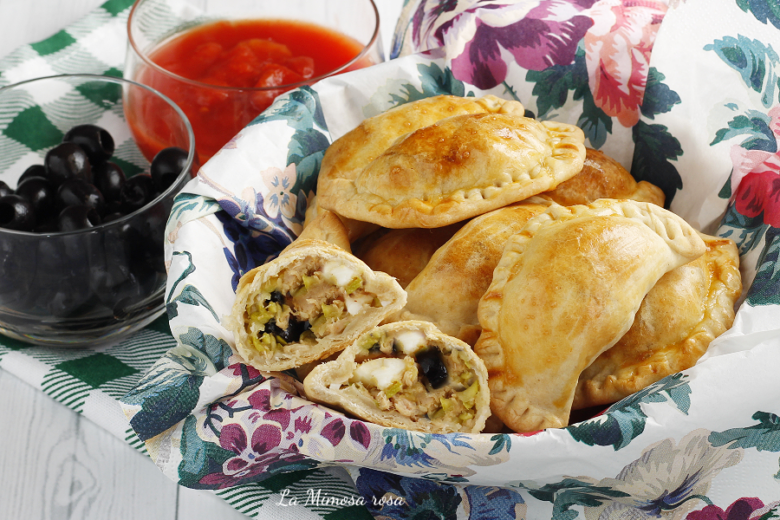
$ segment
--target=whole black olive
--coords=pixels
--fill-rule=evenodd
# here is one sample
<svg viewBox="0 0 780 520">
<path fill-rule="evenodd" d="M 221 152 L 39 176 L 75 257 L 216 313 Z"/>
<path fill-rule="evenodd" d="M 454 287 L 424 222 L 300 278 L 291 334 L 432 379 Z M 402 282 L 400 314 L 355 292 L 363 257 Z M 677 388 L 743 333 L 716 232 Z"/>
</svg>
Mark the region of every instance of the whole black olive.
<svg viewBox="0 0 780 520">
<path fill-rule="evenodd" d="M 54 188 L 48 180 L 38 177 L 31 177 L 26 179 L 17 187 L 16 194 L 20 196 L 31 203 L 35 211 L 37 221 L 41 223 L 57 214 L 55 199 L 56 193 Z"/>
<path fill-rule="evenodd" d="M 87 206 L 76 205 L 74 206 L 69 206 L 62 210 L 58 217 L 59 231 L 75 231 L 81 229 L 94 227 L 101 224 L 100 217 L 95 209 Z"/>
<path fill-rule="evenodd" d="M 96 125 L 88 124 L 73 126 L 64 136 L 62 141 L 75 143 L 82 147 L 88 156 L 90 162 L 93 167 L 100 163 L 107 161 L 113 154 L 115 147 L 114 141 L 110 133 L 104 129 Z"/>
<path fill-rule="evenodd" d="M 45 167 L 41 164 L 35 164 L 28 167 L 22 174 L 17 181 L 17 186 L 19 185 L 27 179 L 33 177 L 39 177 L 46 178 L 46 171 Z"/>
<path fill-rule="evenodd" d="M 171 147 L 161 150 L 153 159 L 150 166 L 150 172 L 155 184 L 157 191 L 162 192 L 172 185 L 186 166 L 188 154 L 185 150 L 177 147 Z"/>
<path fill-rule="evenodd" d="M 102 214 L 105 204 L 102 194 L 95 186 L 80 179 L 71 179 L 62 183 L 57 190 L 56 195 L 56 205 L 58 210 L 61 211 L 67 207 L 72 206 L 86 206 L 95 209 L 98 214 Z"/>
<path fill-rule="evenodd" d="M 126 179 L 123 170 L 115 162 L 107 161 L 92 167 L 93 178 L 93 183 L 102 194 L 107 202 L 120 201 L 120 193 Z"/>
<path fill-rule="evenodd" d="M 35 214 L 33 206 L 30 202 L 18 195 L 13 194 L 0 197 L 0 228 L 23 231 L 31 231 L 35 226 Z"/>
<path fill-rule="evenodd" d="M 437 389 L 444 385 L 447 381 L 448 376 L 448 372 L 440 351 L 437 347 L 431 347 L 421 352 L 416 355 L 416 360 L 420 367 L 423 374 L 427 379 L 432 388 Z"/>
<path fill-rule="evenodd" d="M 127 214 L 136 211 L 151 201 L 155 190 L 153 181 L 150 175 L 144 174 L 138 174 L 126 180 L 120 192 L 120 199 L 122 211 Z"/>
<path fill-rule="evenodd" d="M 119 219 L 125 216 L 124 215 L 124 214 L 120 212 L 112 212 L 105 214 L 102 219 L 102 222 L 105 223 L 111 222 Z"/>
<path fill-rule="evenodd" d="M 58 219 L 56 217 L 50 218 L 36 225 L 33 231 L 36 233 L 46 234 L 49 233 L 55 233 L 59 231 Z"/>
<path fill-rule="evenodd" d="M 3 197 L 7 195 L 11 195 L 14 194 L 14 190 L 9 187 L 5 182 L 1 181 L 0 182 L 0 197 Z"/>
<path fill-rule="evenodd" d="M 48 151 L 45 157 L 44 162 L 47 178 L 57 187 L 68 179 L 75 178 L 81 179 L 87 182 L 92 182 L 91 164 L 85 151 L 77 144 L 70 142 L 65 142 L 60 144 Z"/>
</svg>

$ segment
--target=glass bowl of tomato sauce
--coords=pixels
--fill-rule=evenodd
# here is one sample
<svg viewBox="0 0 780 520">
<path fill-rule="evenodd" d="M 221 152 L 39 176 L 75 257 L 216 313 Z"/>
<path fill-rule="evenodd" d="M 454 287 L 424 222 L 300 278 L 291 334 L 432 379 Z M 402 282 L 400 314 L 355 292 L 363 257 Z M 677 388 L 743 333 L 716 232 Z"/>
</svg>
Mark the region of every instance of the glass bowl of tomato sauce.
<svg viewBox="0 0 780 520">
<path fill-rule="evenodd" d="M 137 0 L 130 12 L 128 23 L 128 45 L 124 76 L 150 86 L 171 98 L 186 114 L 195 132 L 197 152 L 202 165 L 243 128 L 269 106 L 277 96 L 291 89 L 311 84 L 326 77 L 369 66 L 384 60 L 379 35 L 379 13 L 372 0 L 236 0 L 205 3 L 197 0 Z M 156 133 L 156 108 L 153 103 L 138 103 L 128 100 L 128 118 L 140 133 Z"/>
<path fill-rule="evenodd" d="M 183 112 L 171 101 L 149 87 L 117 77 L 82 74 L 67 74 L 27 80 L 0 88 L 0 139 L 5 153 L 0 165 L 0 334 L 33 344 L 61 347 L 85 347 L 113 343 L 152 322 L 165 312 L 164 295 L 167 277 L 164 257 L 165 227 L 176 195 L 190 179 L 195 162 L 194 134 Z M 160 101 L 156 116 L 160 124 L 155 137 L 176 148 L 177 159 L 151 162 L 144 157 L 132 128 L 126 122 L 123 105 L 130 96 L 146 102 Z M 100 146 L 96 148 L 90 136 L 98 135 Z M 101 128 L 96 134 L 75 130 Z"/>
</svg>

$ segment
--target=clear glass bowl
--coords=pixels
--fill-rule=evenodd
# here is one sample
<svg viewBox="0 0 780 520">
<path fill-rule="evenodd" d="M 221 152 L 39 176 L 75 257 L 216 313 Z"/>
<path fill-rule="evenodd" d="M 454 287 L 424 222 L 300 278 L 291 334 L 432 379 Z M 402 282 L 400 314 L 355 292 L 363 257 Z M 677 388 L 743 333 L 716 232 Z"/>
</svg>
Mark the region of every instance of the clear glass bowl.
<svg viewBox="0 0 780 520">
<path fill-rule="evenodd" d="M 137 128 L 130 128 L 124 119 L 123 100 L 126 96 L 149 97 L 163 101 L 153 116 L 160 124 L 154 125 L 166 146 L 177 146 L 189 152 L 187 162 L 173 184 L 144 207 L 117 220 L 91 228 L 72 232 L 36 233 L 0 229 L 0 333 L 26 342 L 56 346 L 83 347 L 116 341 L 148 324 L 163 313 L 166 272 L 164 261 L 164 230 L 175 196 L 189 179 L 195 155 L 194 136 L 186 116 L 171 100 L 149 87 L 124 79 L 106 76 L 72 74 L 39 78 L 0 88 L 0 146 L 11 151 L 0 165 L 0 179 L 14 189 L 22 172 L 32 164 L 42 164 L 46 151 L 57 144 L 56 138 L 77 124 L 97 124 L 111 133 L 117 145 L 112 160 L 121 165 L 128 176 L 149 171 L 149 159 L 136 146 L 136 138 L 150 139 Z"/>
<path fill-rule="evenodd" d="M 195 131 L 200 162 L 204 163 L 271 104 L 275 97 L 294 88 L 312 84 L 326 77 L 373 65 L 385 61 L 381 46 L 379 13 L 373 0 L 236 0 L 213 2 L 197 0 L 137 0 L 128 17 L 128 43 L 124 73 L 125 77 L 153 87 L 173 99 L 186 113 Z M 159 53 L 174 43 L 219 21 L 226 32 L 248 36 L 235 25 L 259 20 L 315 26 L 336 37 L 310 41 L 296 38 L 294 46 L 282 32 L 276 36 L 280 42 L 288 42 L 293 56 L 316 56 L 315 47 L 333 59 L 337 56 L 346 59 L 334 68 L 316 71 L 315 76 L 304 81 L 247 88 L 218 83 L 223 79 L 216 78 L 210 83 L 189 79 L 159 64 L 171 60 L 179 67 L 185 66 L 192 75 L 194 68 L 203 72 L 210 67 L 207 57 L 197 47 L 174 59 Z M 258 65 L 247 54 L 247 48 L 236 46 L 223 58 L 215 59 L 219 66 L 231 65 L 231 78 L 249 76 Z M 139 103 L 132 103 L 129 109 L 141 111 L 151 109 Z M 221 47 L 207 38 L 211 45 Z"/>
</svg>

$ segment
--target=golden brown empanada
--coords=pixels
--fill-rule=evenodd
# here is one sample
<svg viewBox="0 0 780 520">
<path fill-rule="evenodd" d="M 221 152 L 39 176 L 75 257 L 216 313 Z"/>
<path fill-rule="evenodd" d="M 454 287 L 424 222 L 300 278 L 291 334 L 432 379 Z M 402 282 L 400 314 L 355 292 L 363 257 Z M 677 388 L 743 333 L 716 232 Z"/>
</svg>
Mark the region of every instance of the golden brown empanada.
<svg viewBox="0 0 780 520">
<path fill-rule="evenodd" d="M 616 343 L 628 330 L 644 297 L 665 273 L 702 255 L 706 247 L 697 232 L 678 216 L 653 204 L 622 200 L 602 199 L 591 204 L 566 207 L 554 204 L 546 212 L 531 219 L 521 231 L 510 238 L 494 274 L 493 282 L 479 303 L 478 315 L 483 331 L 474 349 L 488 367 L 492 410 L 508 427 L 520 432 L 567 425 L 578 376 L 600 354 Z"/>
<path fill-rule="evenodd" d="M 570 179 L 563 182 L 554 189 L 543 194 L 561 205 L 587 204 L 601 198 L 626 199 L 653 203 L 663 208 L 665 197 L 663 191 L 658 187 L 646 181 L 637 182 L 632 176 L 620 163 L 601 152 L 591 148 L 587 148 L 584 164 L 581 172 Z"/>
<path fill-rule="evenodd" d="M 377 154 L 373 160 L 361 168 L 342 177 L 333 176 L 319 184 L 319 205 L 347 217 L 375 223 L 388 228 L 440 227 L 482 214 L 551 189 L 580 172 L 585 157 L 584 134 L 578 127 L 564 123 L 542 122 L 516 115 L 495 113 L 452 116 L 408 134 Z M 323 163 L 323 172 L 330 163 L 327 151 Z"/>
<path fill-rule="evenodd" d="M 380 228 L 375 224 L 349 219 L 335 213 L 331 212 L 341 220 L 343 226 L 346 231 L 347 238 L 350 243 L 355 241 L 375 231 Z M 313 222 L 321 212 L 328 211 L 319 207 L 317 201 L 317 197 L 315 194 L 310 201 L 305 214 L 304 227 L 304 231 Z"/>
<path fill-rule="evenodd" d="M 614 346 L 600 355 L 580 376 L 573 404 L 573 409 L 613 403 L 669 375 L 691 367 L 705 352 L 711 341 L 731 327 L 734 319 L 734 305 L 742 290 L 738 249 L 732 240 L 702 235 L 708 250 L 702 256 L 665 274 L 645 297 L 630 329 Z"/>
<path fill-rule="evenodd" d="M 373 233 L 354 245 L 354 254 L 366 263 L 372 270 L 384 272 L 396 278 L 401 286 L 405 287 L 422 271 L 438 248 L 451 238 L 456 231 L 462 227 L 461 222 L 446 227 L 429 229 L 415 228 L 390 230 L 383 228 Z"/>
<path fill-rule="evenodd" d="M 511 205 L 472 219 L 439 248 L 422 271 L 407 285 L 407 304 L 399 315 L 403 317 L 431 321 L 446 334 L 456 337 L 471 345 L 475 344 L 481 330 L 477 314 L 478 303 L 493 279 L 493 272 L 501 257 L 505 245 L 510 236 L 522 229 L 530 218 L 546 210 L 550 203 L 538 196 L 530 200 Z"/>
<path fill-rule="evenodd" d="M 405 292 L 392 277 L 380 272 L 374 272 L 358 259 L 337 246 L 318 240 L 307 240 L 282 253 L 275 259 L 246 273 L 239 281 L 234 305 L 226 326 L 234 332 L 236 350 L 252 366 L 265 371 L 279 371 L 289 369 L 327 356 L 344 348 L 366 330 L 378 325 L 386 316 L 402 307 L 406 300 Z"/>
<path fill-rule="evenodd" d="M 318 365 L 304 379 L 304 390 L 310 400 L 337 406 L 356 416 L 380 425 L 432 433 L 468 432 L 477 433 L 483 429 L 491 410 L 486 367 L 468 345 L 454 338 L 444 335 L 430 323 L 417 321 L 404 321 L 383 325 L 364 334 L 342 352 L 336 360 Z"/>
<path fill-rule="evenodd" d="M 286 250 L 296 247 L 308 240 L 319 240 L 328 242 L 348 252 L 352 252 L 347 229 L 341 219 L 334 213 L 327 210 L 320 210 L 304 228 L 299 237 L 284 250 Z"/>
<path fill-rule="evenodd" d="M 331 183 L 338 179 L 353 180 L 371 162 L 402 136 L 433 124 L 443 119 L 457 115 L 484 113 L 513 113 L 519 115 L 524 115 L 524 108 L 520 102 L 504 100 L 492 95 L 488 95 L 480 98 L 449 95 L 440 95 L 414 101 L 394 107 L 379 115 L 365 119 L 354 129 L 334 141 L 327 150 L 319 173 L 317 194 L 329 190 Z"/>
</svg>

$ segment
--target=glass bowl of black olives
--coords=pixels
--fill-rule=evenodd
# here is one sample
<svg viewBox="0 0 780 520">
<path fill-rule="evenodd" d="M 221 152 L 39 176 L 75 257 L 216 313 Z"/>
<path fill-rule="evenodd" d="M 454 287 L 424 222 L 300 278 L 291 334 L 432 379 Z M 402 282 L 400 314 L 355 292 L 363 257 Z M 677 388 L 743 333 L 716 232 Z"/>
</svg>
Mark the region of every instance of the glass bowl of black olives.
<svg viewBox="0 0 780 520">
<path fill-rule="evenodd" d="M 193 132 L 185 115 L 172 101 L 149 87 L 119 77 L 75 74 L 39 78 L 0 88 L 0 242 L 0 333 L 35 344 L 82 347 L 114 342 L 154 320 L 164 312 L 163 298 L 165 289 L 164 240 L 166 224 L 175 196 L 196 170 Z M 129 96 L 161 99 L 153 113 L 144 114 L 142 120 L 127 121 L 122 102 Z"/>
</svg>

